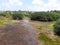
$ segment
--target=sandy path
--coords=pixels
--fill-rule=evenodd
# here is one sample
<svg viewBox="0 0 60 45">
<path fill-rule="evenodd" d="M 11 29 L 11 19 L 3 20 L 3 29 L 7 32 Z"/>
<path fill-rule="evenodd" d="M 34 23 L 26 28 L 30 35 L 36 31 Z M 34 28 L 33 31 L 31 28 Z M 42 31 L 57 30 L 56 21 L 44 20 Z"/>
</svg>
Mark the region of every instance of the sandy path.
<svg viewBox="0 0 60 45">
<path fill-rule="evenodd" d="M 22 23 L 7 24 L 2 26 L 0 26 L 0 45 L 38 45 L 38 42 L 35 34 L 33 30 L 35 29 L 30 25 L 27 23 L 29 21 L 25 22 L 27 21 L 22 21 Z"/>
</svg>

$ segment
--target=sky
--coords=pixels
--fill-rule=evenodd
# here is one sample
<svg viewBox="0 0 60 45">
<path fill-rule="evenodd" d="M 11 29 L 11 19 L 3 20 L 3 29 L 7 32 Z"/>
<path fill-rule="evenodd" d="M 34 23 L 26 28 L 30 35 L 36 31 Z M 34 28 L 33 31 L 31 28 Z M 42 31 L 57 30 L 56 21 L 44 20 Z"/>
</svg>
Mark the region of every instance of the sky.
<svg viewBox="0 0 60 45">
<path fill-rule="evenodd" d="M 60 0 L 0 0 L 0 11 L 13 10 L 18 10 L 31 11 L 45 11 L 56 10 L 60 10 Z"/>
</svg>

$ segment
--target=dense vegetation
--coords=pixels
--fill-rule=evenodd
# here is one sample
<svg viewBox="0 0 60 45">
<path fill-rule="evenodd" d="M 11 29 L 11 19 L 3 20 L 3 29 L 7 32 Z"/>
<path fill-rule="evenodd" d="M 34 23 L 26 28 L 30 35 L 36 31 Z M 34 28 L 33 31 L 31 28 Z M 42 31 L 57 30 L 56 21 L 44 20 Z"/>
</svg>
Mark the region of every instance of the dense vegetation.
<svg viewBox="0 0 60 45">
<path fill-rule="evenodd" d="M 60 36 L 60 19 L 55 23 L 54 28 L 54 33 L 59 36 Z"/>
<path fill-rule="evenodd" d="M 10 19 L 17 20 L 23 19 L 24 16 L 29 17 L 29 15 L 32 13 L 28 11 L 2 11 L 4 12 L 0 12 L 0 16 L 2 16 Z"/>
<path fill-rule="evenodd" d="M 58 13 L 51 11 L 53 12 L 36 12 L 32 13 L 30 17 L 32 21 L 33 20 L 44 21 L 55 21 L 60 18 L 60 15 Z"/>
<path fill-rule="evenodd" d="M 12 19 L 17 20 L 19 20 L 23 18 L 23 14 L 19 12 L 13 12 L 12 17 Z"/>
<path fill-rule="evenodd" d="M 10 19 L 15 20 L 19 20 L 23 18 L 23 15 L 21 11 L 2 11 L 4 12 L 0 12 L 0 18 L 2 16 L 7 18 Z"/>
<path fill-rule="evenodd" d="M 41 12 L 36 12 L 26 11 L 22 11 L 18 10 L 20 11 L 2 11 L 0 12 L 0 16 L 2 16 L 10 19 L 14 19 L 14 20 L 18 19 L 18 20 L 23 18 L 24 16 L 32 18 L 30 19 L 32 20 L 45 21 L 54 21 L 60 18 L 60 11 L 56 11 L 55 9 L 55 11 L 51 11 Z"/>
</svg>

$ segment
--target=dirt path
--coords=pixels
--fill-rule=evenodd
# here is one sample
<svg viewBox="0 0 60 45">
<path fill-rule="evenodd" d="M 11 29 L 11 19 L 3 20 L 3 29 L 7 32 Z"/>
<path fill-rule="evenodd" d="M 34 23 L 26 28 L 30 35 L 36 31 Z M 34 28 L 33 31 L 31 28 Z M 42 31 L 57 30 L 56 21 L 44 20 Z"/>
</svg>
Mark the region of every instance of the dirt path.
<svg viewBox="0 0 60 45">
<path fill-rule="evenodd" d="M 33 30 L 35 29 L 30 25 L 27 23 L 30 21 L 24 20 L 23 19 L 22 23 L 20 23 L 8 24 L 0 26 L 0 45 L 39 45 L 38 42 L 37 38 Z"/>
</svg>

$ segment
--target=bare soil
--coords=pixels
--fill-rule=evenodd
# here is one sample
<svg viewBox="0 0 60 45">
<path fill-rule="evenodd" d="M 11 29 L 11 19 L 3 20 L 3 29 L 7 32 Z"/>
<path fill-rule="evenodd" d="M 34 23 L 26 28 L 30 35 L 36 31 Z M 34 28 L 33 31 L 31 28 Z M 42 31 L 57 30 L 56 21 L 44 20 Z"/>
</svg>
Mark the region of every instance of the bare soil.
<svg viewBox="0 0 60 45">
<path fill-rule="evenodd" d="M 39 45 L 38 40 L 36 34 L 37 33 L 33 30 L 37 30 L 35 29 L 28 24 L 16 23 L 12 23 L 14 24 L 7 24 L 0 26 L 0 45 Z"/>
</svg>

